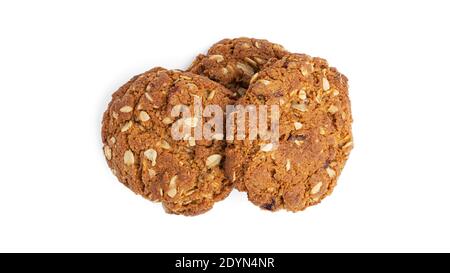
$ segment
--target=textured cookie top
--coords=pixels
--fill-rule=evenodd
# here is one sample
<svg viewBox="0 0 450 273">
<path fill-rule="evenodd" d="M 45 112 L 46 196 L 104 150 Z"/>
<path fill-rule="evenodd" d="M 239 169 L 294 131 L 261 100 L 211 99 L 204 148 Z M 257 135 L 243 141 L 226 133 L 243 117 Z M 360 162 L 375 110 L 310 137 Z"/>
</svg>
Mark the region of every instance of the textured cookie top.
<svg viewBox="0 0 450 273">
<path fill-rule="evenodd" d="M 192 112 L 194 98 L 200 99 L 202 106 L 214 104 L 224 108 L 231 103 L 232 92 L 220 85 L 204 77 L 187 72 L 171 71 L 161 68 L 156 68 L 135 77 L 114 93 L 108 108 L 104 114 L 102 126 L 102 138 L 104 146 L 104 153 L 109 166 L 121 182 L 135 192 L 153 201 L 161 201 L 168 212 L 187 215 L 194 215 L 207 211 L 212 207 L 213 203 L 226 197 L 232 188 L 231 184 L 225 179 L 221 165 L 225 141 L 209 140 L 196 140 L 191 137 L 185 137 L 180 140 L 174 140 L 171 136 L 171 127 L 173 123 L 179 122 L 188 123 L 192 129 L 203 122 L 202 118 L 196 121 L 171 117 L 171 110 L 178 105 L 187 105 Z"/>
<path fill-rule="evenodd" d="M 289 54 L 269 66 L 253 77 L 252 82 L 246 94 L 236 104 L 249 105 L 278 105 L 280 110 L 279 125 L 279 145 L 274 149 L 275 145 L 264 141 L 235 140 L 229 144 L 226 151 L 225 172 L 228 178 L 236 183 L 238 189 L 248 192 L 249 199 L 258 206 L 268 210 L 276 210 L 282 208 L 292 211 L 298 211 L 317 203 L 331 192 L 352 148 L 351 124 L 352 120 L 348 90 L 347 78 L 331 67 L 322 59 L 299 54 Z"/>
<path fill-rule="evenodd" d="M 238 38 L 234 39 L 224 39 L 213 45 L 208 51 L 207 55 L 199 55 L 188 70 L 196 74 L 203 75 L 219 83 L 236 92 L 238 96 L 244 94 L 253 75 L 257 72 L 272 58 L 279 59 L 288 52 L 280 45 L 272 43 L 266 40 L 247 38 Z"/>
</svg>

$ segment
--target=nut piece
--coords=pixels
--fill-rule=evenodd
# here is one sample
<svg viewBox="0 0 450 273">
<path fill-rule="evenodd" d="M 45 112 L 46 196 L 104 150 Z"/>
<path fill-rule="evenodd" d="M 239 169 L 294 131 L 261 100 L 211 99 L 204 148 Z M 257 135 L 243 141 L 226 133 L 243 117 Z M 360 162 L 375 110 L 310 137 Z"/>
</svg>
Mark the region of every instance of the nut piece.
<svg viewBox="0 0 450 273">
<path fill-rule="evenodd" d="M 218 63 L 222 62 L 224 59 L 225 58 L 221 55 L 212 55 L 208 57 L 210 58 L 208 59 L 216 61 Z"/>
<path fill-rule="evenodd" d="M 144 122 L 148 121 L 150 118 L 149 114 L 147 112 L 143 111 L 141 111 L 139 115 L 140 120 Z"/>
<path fill-rule="evenodd" d="M 129 113 L 134 110 L 133 109 L 131 106 L 123 106 L 119 111 L 123 113 Z"/>
<path fill-rule="evenodd" d="M 326 171 L 330 178 L 332 178 L 336 176 L 336 173 L 332 168 L 328 167 L 327 166 Z"/>
<path fill-rule="evenodd" d="M 321 188 L 323 183 L 322 182 L 318 182 L 315 186 L 313 186 L 310 192 L 312 194 L 316 194 L 320 192 Z"/>
<path fill-rule="evenodd" d="M 266 145 L 261 146 L 260 150 L 264 152 L 269 152 L 273 150 L 273 144 L 271 143 L 267 143 L 269 144 L 264 144 Z"/>
<path fill-rule="evenodd" d="M 107 159 L 107 160 L 111 160 L 112 156 L 112 152 L 110 147 L 107 145 L 105 145 L 104 148 L 104 154 Z"/>
<path fill-rule="evenodd" d="M 177 177 L 178 179 L 177 175 L 176 175 L 172 177 L 169 183 L 168 192 L 167 190 L 167 195 L 172 198 L 177 194 L 176 183 Z"/>
<path fill-rule="evenodd" d="M 336 105 L 332 105 L 328 108 L 328 112 L 332 114 L 334 114 L 339 111 L 338 107 L 334 106 Z"/>
<path fill-rule="evenodd" d="M 124 154 L 124 163 L 125 165 L 130 166 L 134 164 L 134 155 L 132 151 L 130 150 L 126 150 Z"/>
<path fill-rule="evenodd" d="M 296 110 L 303 112 L 309 111 L 308 110 L 306 104 L 302 104 L 304 103 L 300 104 L 292 104 L 291 107 Z"/>
<path fill-rule="evenodd" d="M 222 155 L 218 154 L 212 154 L 214 155 L 210 155 L 206 160 L 206 166 L 209 170 L 210 169 L 220 164 L 222 157 Z"/>
<path fill-rule="evenodd" d="M 121 131 L 121 132 L 125 132 L 131 128 L 133 123 L 131 122 L 133 121 L 129 121 L 127 122 L 122 126 Z"/>
<path fill-rule="evenodd" d="M 297 130 L 301 129 L 303 125 L 302 124 L 301 122 L 294 122 L 294 126 L 296 130 Z"/>
<path fill-rule="evenodd" d="M 322 86 L 324 91 L 326 91 L 330 89 L 330 85 L 329 82 L 325 76 L 322 80 Z"/>
<path fill-rule="evenodd" d="M 152 163 L 152 166 L 155 166 L 156 164 L 157 153 L 156 150 L 152 149 L 149 149 L 145 151 L 144 154 Z"/>
</svg>

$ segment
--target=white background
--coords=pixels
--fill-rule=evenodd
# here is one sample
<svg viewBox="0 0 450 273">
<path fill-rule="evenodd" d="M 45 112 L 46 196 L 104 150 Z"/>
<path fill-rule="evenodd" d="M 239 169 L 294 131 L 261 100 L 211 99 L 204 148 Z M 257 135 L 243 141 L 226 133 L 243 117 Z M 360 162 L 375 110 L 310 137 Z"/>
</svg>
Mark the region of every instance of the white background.
<svg viewBox="0 0 450 273">
<path fill-rule="evenodd" d="M 450 55 L 448 1 L 258 1 L 0 1 L 0 251 L 109 251 L 173 252 L 178 251 L 210 252 L 215 251 L 299 252 L 350 251 L 450 251 L 450 147 L 449 143 L 450 89 L 449 69 Z M 166 215 L 161 206 L 136 196 L 119 183 L 107 167 L 102 153 L 100 135 L 101 116 L 113 92 L 132 76 L 155 66 L 185 69 L 194 57 L 222 38 L 240 36 L 264 38 L 284 45 L 288 50 L 325 58 L 349 78 L 354 122 L 355 147 L 334 193 L 319 205 L 298 213 L 262 211 L 248 202 L 245 195 L 235 191 L 206 214 L 196 217 Z"/>
</svg>

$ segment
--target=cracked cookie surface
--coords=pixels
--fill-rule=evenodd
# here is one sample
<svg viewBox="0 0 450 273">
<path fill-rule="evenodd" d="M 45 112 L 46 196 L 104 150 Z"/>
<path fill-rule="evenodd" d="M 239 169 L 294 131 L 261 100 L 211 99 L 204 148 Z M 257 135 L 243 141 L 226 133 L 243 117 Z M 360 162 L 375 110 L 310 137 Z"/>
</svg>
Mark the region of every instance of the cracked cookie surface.
<svg viewBox="0 0 450 273">
<path fill-rule="evenodd" d="M 232 184 L 225 178 L 222 167 L 225 142 L 221 140 L 196 140 L 189 138 L 174 140 L 171 135 L 171 125 L 176 122 L 186 122 L 186 119 L 171 117 L 171 109 L 180 104 L 188 106 L 193 114 L 193 102 L 195 97 L 199 98 L 203 106 L 211 104 L 218 105 L 224 109 L 225 105 L 232 104 L 232 92 L 220 85 L 202 76 L 186 72 L 168 70 L 161 68 L 155 68 L 133 78 L 114 93 L 106 111 L 103 116 L 102 127 L 102 137 L 104 154 L 109 166 L 120 181 L 134 192 L 156 202 L 161 202 L 168 213 L 188 215 L 196 215 L 211 209 L 214 203 L 225 198 L 232 189 Z M 193 128 L 205 121 L 201 118 L 194 123 L 190 123 Z"/>
<path fill-rule="evenodd" d="M 209 49 L 206 55 L 200 54 L 194 61 L 188 71 L 196 74 L 203 75 L 217 82 L 234 91 L 237 96 L 242 96 L 245 92 L 254 74 L 261 70 L 268 61 L 274 58 L 279 59 L 288 53 L 281 45 L 269 42 L 267 40 L 241 37 L 243 38 L 225 39 L 218 42 Z"/>
<path fill-rule="evenodd" d="M 326 196 L 331 193 L 353 146 L 351 128 L 352 119 L 348 94 L 347 78 L 329 65 L 325 60 L 301 54 L 289 54 L 265 67 L 252 81 L 247 92 L 237 103 L 243 105 L 279 105 L 279 142 L 278 147 L 260 139 L 252 141 L 246 140 L 234 140 L 229 143 L 226 150 L 224 167 L 226 176 L 236 184 L 237 189 L 247 192 L 250 201 L 264 209 L 274 211 L 280 209 L 299 211 L 318 203 Z"/>
</svg>

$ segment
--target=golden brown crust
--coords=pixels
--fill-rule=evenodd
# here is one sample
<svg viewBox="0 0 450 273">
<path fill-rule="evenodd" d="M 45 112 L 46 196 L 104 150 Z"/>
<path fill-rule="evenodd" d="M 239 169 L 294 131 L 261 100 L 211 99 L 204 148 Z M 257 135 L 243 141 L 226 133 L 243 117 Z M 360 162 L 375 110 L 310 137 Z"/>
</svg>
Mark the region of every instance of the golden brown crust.
<svg viewBox="0 0 450 273">
<path fill-rule="evenodd" d="M 246 90 L 253 75 L 259 71 L 271 59 L 279 59 L 287 53 L 281 45 L 272 43 L 266 40 L 241 37 L 243 38 L 225 39 L 218 42 L 209 49 L 207 55 L 199 54 L 188 70 L 193 73 L 205 76 L 223 85 L 231 90 L 235 91 L 238 96 L 242 95 Z"/>
<path fill-rule="evenodd" d="M 224 110 L 225 105 L 232 104 L 232 92 L 220 85 L 204 77 L 187 72 L 171 71 L 161 68 L 155 68 L 140 75 L 136 76 L 114 93 L 103 118 L 102 127 L 102 139 L 104 146 L 104 152 L 109 166 L 120 181 L 134 192 L 141 195 L 150 200 L 162 203 L 167 212 L 186 215 L 196 215 L 211 209 L 214 203 L 226 197 L 232 189 L 232 185 L 225 177 L 220 163 L 212 166 L 207 164 L 207 160 L 210 156 L 218 155 L 220 162 L 225 146 L 224 141 L 213 140 L 209 141 L 175 140 L 171 137 L 171 123 L 177 121 L 171 120 L 170 112 L 175 105 L 181 104 L 188 105 L 193 112 L 193 100 L 195 96 L 200 97 L 203 105 L 214 104 L 221 106 Z M 214 89 L 214 96 L 210 95 Z"/>
<path fill-rule="evenodd" d="M 241 141 L 235 140 L 226 148 L 225 173 L 228 178 L 236 183 L 237 188 L 248 193 L 249 200 L 264 209 L 271 210 L 285 209 L 291 211 L 298 211 L 320 202 L 323 198 L 331 193 L 342 170 L 352 147 L 351 123 L 352 119 L 348 94 L 347 78 L 334 68 L 329 67 L 325 60 L 300 54 L 289 54 L 265 67 L 253 80 L 246 94 L 238 100 L 237 104 L 271 105 L 276 103 L 280 108 L 279 148 L 271 151 L 264 151 L 266 142 L 260 140 L 252 141 Z"/>
</svg>

